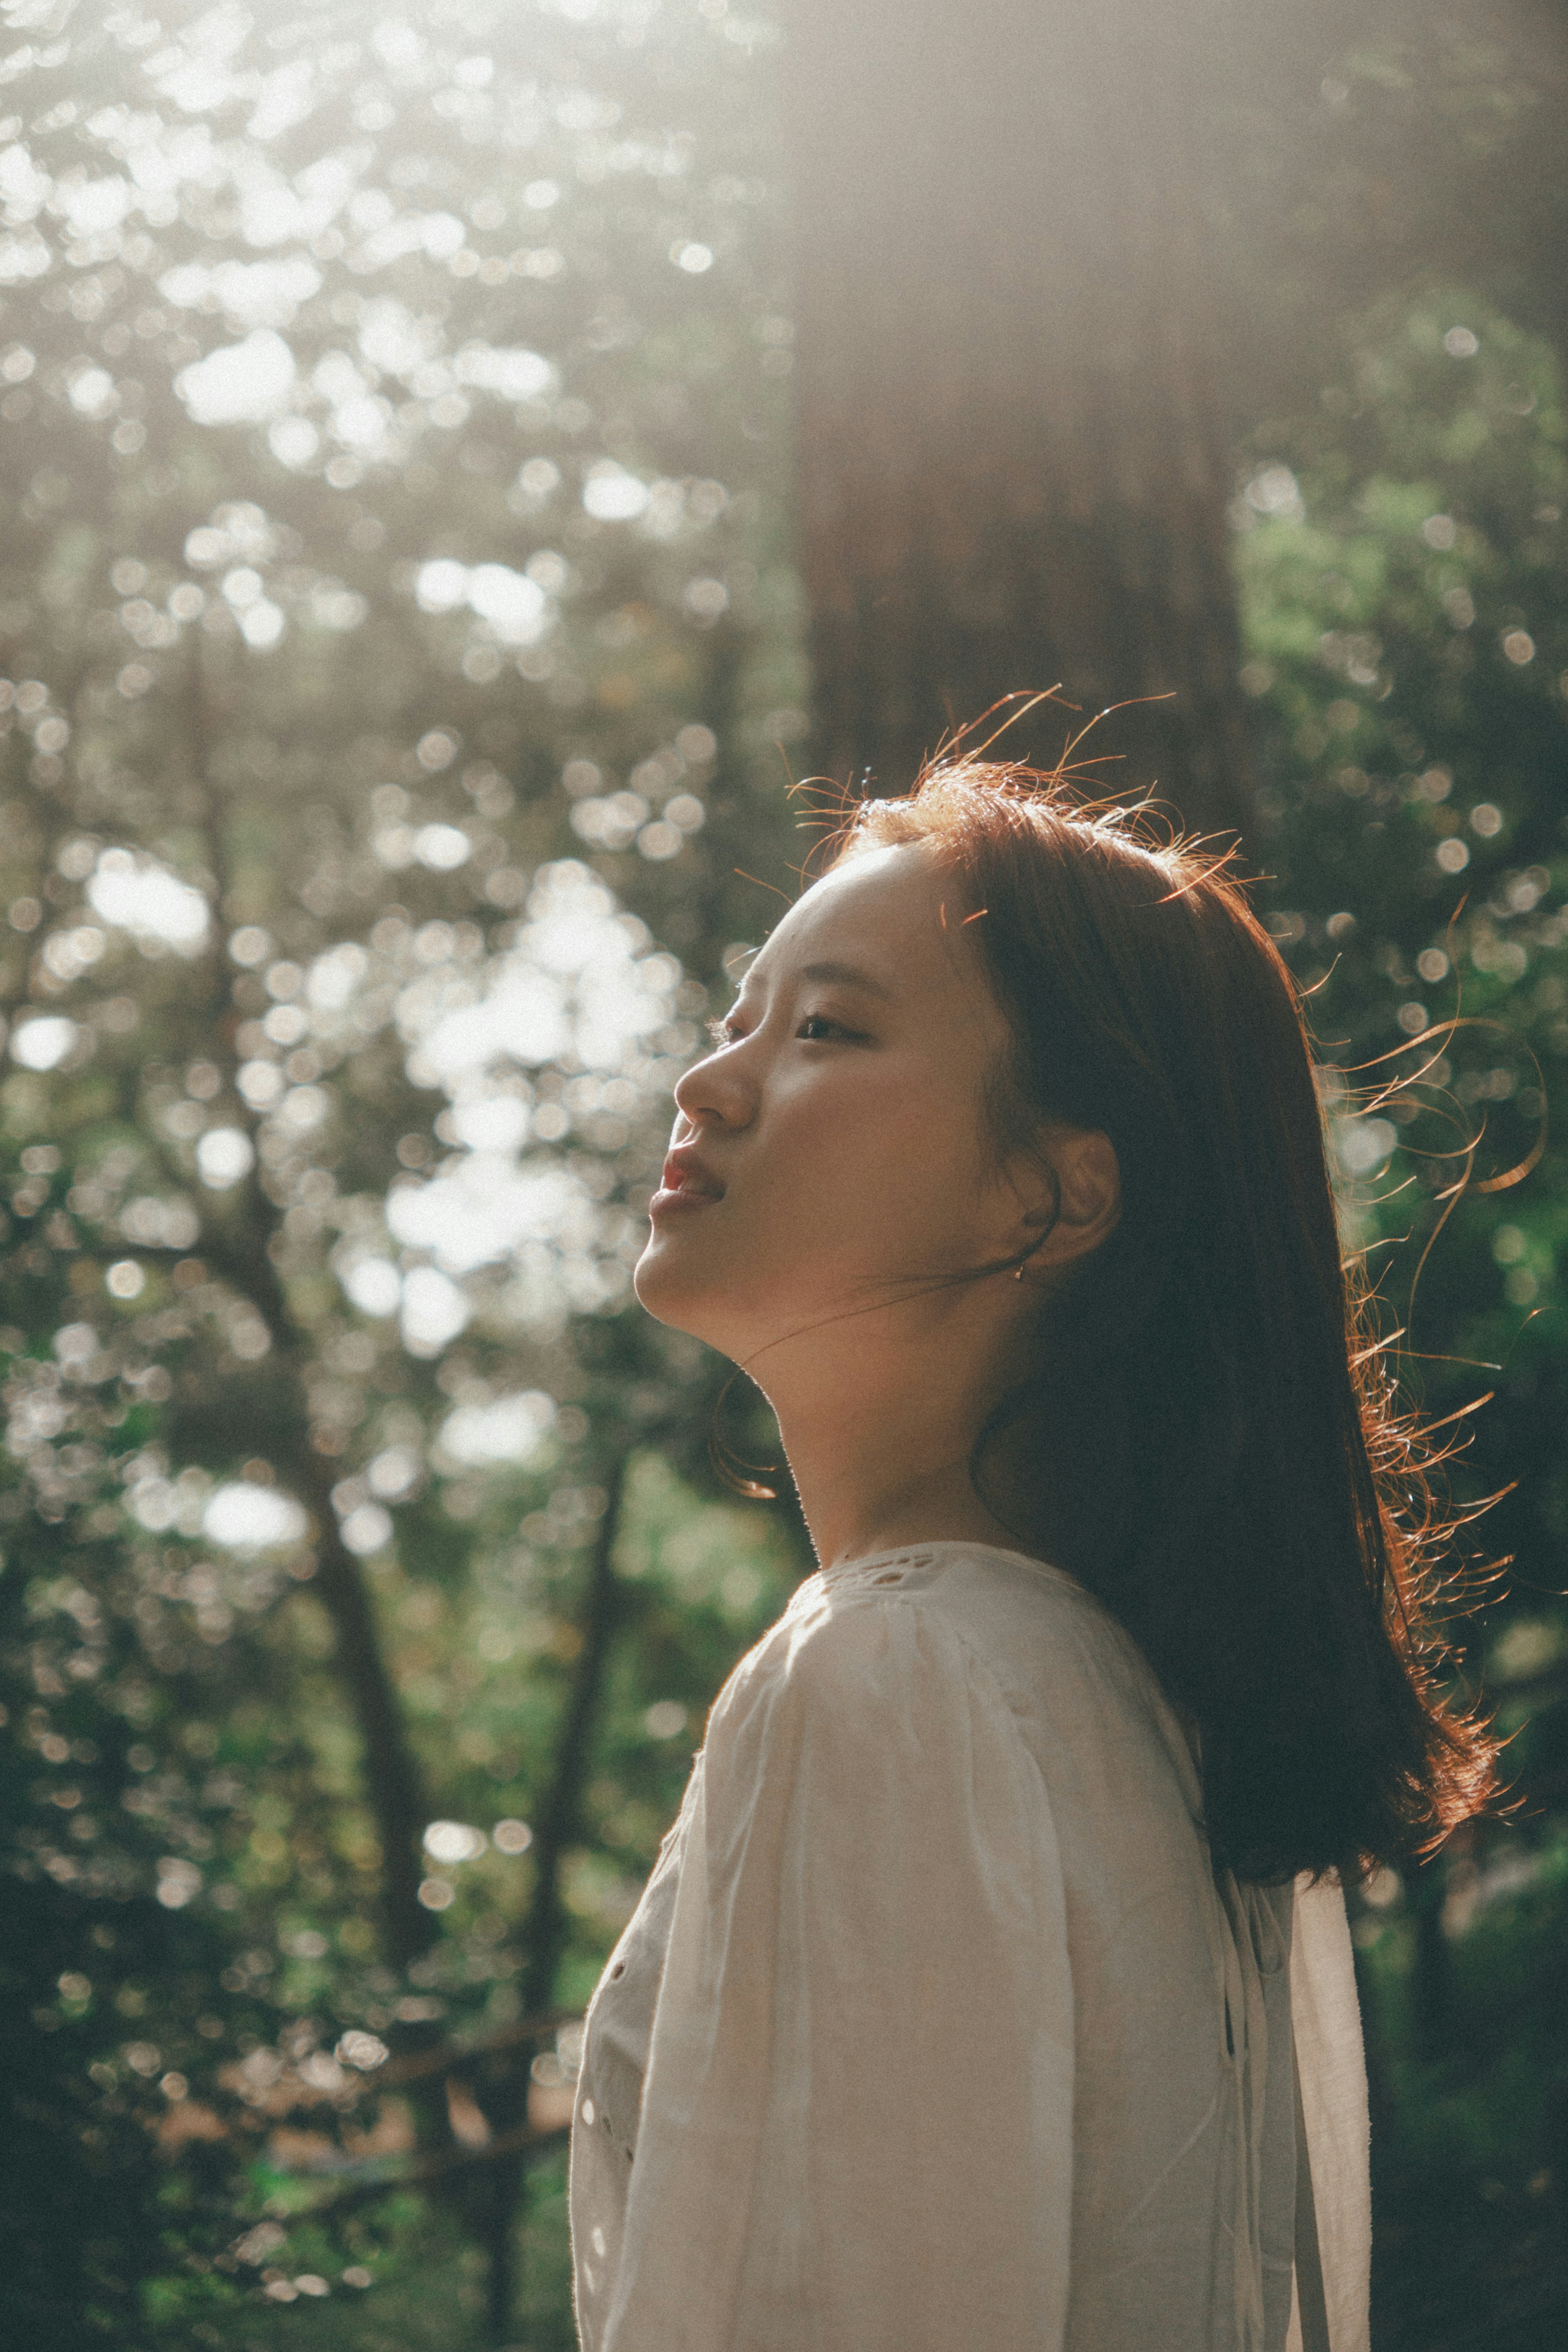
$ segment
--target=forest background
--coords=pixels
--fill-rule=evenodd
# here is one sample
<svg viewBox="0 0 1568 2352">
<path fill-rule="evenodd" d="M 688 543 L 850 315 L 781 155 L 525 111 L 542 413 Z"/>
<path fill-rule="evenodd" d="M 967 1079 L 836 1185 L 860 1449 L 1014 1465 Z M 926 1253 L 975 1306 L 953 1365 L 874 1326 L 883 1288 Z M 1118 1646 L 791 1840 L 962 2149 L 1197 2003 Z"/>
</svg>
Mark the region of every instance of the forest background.
<svg viewBox="0 0 1568 2352">
<path fill-rule="evenodd" d="M 673 1814 L 712 1694 L 809 1565 L 797 1517 L 739 1496 L 715 1459 L 770 1460 L 767 1421 L 703 1351 L 641 1318 L 628 1291 L 675 1076 L 810 852 L 791 777 L 902 790 L 920 752 L 1009 692 L 1057 686 L 1082 715 L 1139 697 L 1082 746 L 1104 790 L 1158 789 L 1189 824 L 1237 827 L 1270 924 L 1309 996 L 1350 1244 L 1368 1248 L 1412 1397 L 1469 1438 L 1450 1471 L 1481 1556 L 1512 1558 L 1457 1624 L 1457 1667 L 1510 1731 L 1515 1811 L 1353 1897 L 1375 2102 L 1379 2352 L 1556 2345 L 1568 2310 L 1568 1661 L 1563 1161 L 1546 1120 L 1568 1054 L 1566 29 L 1545 1 L 1137 6 L 795 5 L 766 17 L 724 0 L 335 0 L 315 12 L 3 0 L 0 66 L 0 947 L 5 1449 L 0 1460 L 0 2309 L 30 2344 L 399 2352 L 571 2346 L 563 2187 L 577 2018 Z M 1058 704 L 1026 713 L 1009 742 L 1049 761 L 1078 721 Z"/>
</svg>

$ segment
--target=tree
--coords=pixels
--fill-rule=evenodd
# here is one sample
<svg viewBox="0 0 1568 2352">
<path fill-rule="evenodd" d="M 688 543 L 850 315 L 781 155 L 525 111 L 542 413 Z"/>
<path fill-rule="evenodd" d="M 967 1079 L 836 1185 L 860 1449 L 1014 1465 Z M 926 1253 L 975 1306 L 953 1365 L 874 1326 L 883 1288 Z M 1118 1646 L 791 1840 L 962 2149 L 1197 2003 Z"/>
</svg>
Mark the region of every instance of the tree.
<svg viewBox="0 0 1568 2352">
<path fill-rule="evenodd" d="M 1061 680 L 1087 716 L 1118 697 L 1176 686 L 1176 703 L 1114 719 L 1082 748 L 1127 756 L 1098 772 L 1110 790 L 1157 782 L 1190 823 L 1240 824 L 1264 910 L 1309 999 L 1350 1244 L 1369 1246 L 1410 1401 L 1474 1433 L 1450 1469 L 1461 1506 L 1502 1495 L 1472 1539 L 1513 1559 L 1511 1584 L 1483 1586 L 1456 1626 L 1458 1672 L 1500 1704 L 1522 1808 L 1519 1825 L 1479 1824 L 1408 1880 L 1382 1873 L 1356 1914 L 1378 2113 L 1377 2326 L 1395 2344 L 1511 2345 L 1560 2326 L 1567 2293 L 1547 2201 L 1562 2195 L 1565 1665 L 1560 1283 L 1563 1165 L 1542 1119 L 1563 1071 L 1564 666 L 1561 89 L 1567 55 L 1557 14 L 1530 5 L 1150 10 L 833 10 L 799 0 L 789 19 L 802 561 L 810 596 L 818 761 L 837 779 L 901 792 L 923 756 L 1006 695 Z M 1049 707 L 1002 741 L 1050 764 L 1066 729 Z M 1215 758 L 1195 775 L 1188 746 L 1200 729 Z"/>
<path fill-rule="evenodd" d="M 1326 358 L 1325 326 L 1413 289 L 1448 284 L 1482 289 L 1516 326 L 1542 335 L 1568 363 L 1568 328 L 1560 263 L 1567 194 L 1559 131 L 1568 60 L 1560 12 L 1547 0 L 1460 0 L 1438 12 L 1412 0 L 1306 0 L 1289 9 L 1218 8 L 1209 21 L 1207 69 L 1207 207 L 1218 268 L 1228 289 L 1227 373 L 1231 417 L 1240 429 L 1314 398 Z"/>
<path fill-rule="evenodd" d="M 839 6 L 793 0 L 785 52 L 794 252 L 801 565 L 810 604 L 817 764 L 896 793 L 953 729 L 975 724 L 1006 696 L 1058 686 L 1087 720 L 1110 704 L 1138 703 L 1085 746 L 1108 787 L 1155 782 L 1192 824 L 1246 829 L 1251 770 L 1224 514 L 1233 487 L 1200 169 L 1204 53 L 1197 9 L 1050 5 L 988 0 L 980 8 Z M 1020 719 L 1005 740 L 1008 751 L 1052 764 L 1066 729 L 1050 707 Z"/>
<path fill-rule="evenodd" d="M 1530 0 L 1473 0 L 1441 14 L 1388 0 L 1373 11 L 1328 0 L 1286 8 L 1027 5 L 998 0 L 964 11 L 791 0 L 783 59 L 795 282 L 800 533 L 814 682 L 814 761 L 840 782 L 867 772 L 895 792 L 953 727 L 972 725 L 1007 696 L 1059 685 L 1082 715 L 1135 701 L 1082 747 L 1108 782 L 1158 790 L 1192 824 L 1249 829 L 1254 757 L 1239 667 L 1224 513 L 1236 488 L 1237 447 L 1260 418 L 1293 410 L 1318 392 L 1326 321 L 1433 275 L 1489 286 L 1511 317 L 1566 344 L 1558 256 L 1567 194 L 1555 138 L 1567 58 L 1555 14 Z M 1067 734 L 1067 715 L 1045 708 L 1011 729 L 1006 748 L 1050 765 Z"/>
<path fill-rule="evenodd" d="M 707 993 L 625 902 L 638 899 L 706 978 L 756 915 L 730 853 L 793 682 L 767 626 L 770 519 L 753 473 L 768 434 L 745 177 L 730 170 L 689 191 L 685 104 L 708 90 L 711 163 L 729 162 L 740 48 L 704 25 L 656 48 L 477 4 L 406 33 L 345 5 L 331 41 L 188 8 L 152 28 L 131 11 L 11 58 L 35 121 L 5 163 L 5 434 L 4 992 L 11 1064 L 0 1097 L 13 1239 L 5 1276 L 10 1580 L 0 1595 L 11 1871 L 33 1928 L 6 2020 L 25 2039 L 21 2122 L 52 2102 L 61 2121 L 10 2207 L 48 2276 L 55 2336 L 211 2326 L 256 2268 L 275 2302 L 296 2295 L 255 2187 L 196 2197 L 203 2176 L 287 2141 L 351 2165 L 383 2084 L 409 2102 L 423 2179 L 490 2251 L 493 2338 L 510 2336 L 511 2224 L 534 2076 L 562 1995 L 580 2003 L 677 1790 L 682 1736 L 783 1562 L 729 1517 L 697 1533 L 690 1602 L 657 1567 L 694 1497 L 640 1474 L 654 1448 L 706 1483 L 703 1362 L 622 1313 L 667 1098 Z M 169 2166 L 134 2201 L 110 2193 L 153 2123 Z M 695 390 L 746 357 L 747 396 L 697 425 Z M 614 175 L 632 167 L 649 199 L 616 210 Z"/>
<path fill-rule="evenodd" d="M 1454 1629 L 1465 1679 L 1499 1707 L 1518 1818 L 1477 1824 L 1406 1881 L 1380 1873 L 1355 1923 L 1379 2111 L 1374 2133 L 1377 2326 L 1390 2346 L 1504 2346 L 1560 2333 L 1568 2295 L 1552 2204 L 1562 2176 L 1563 1878 L 1568 1661 L 1560 1427 L 1568 1374 L 1560 1305 L 1565 1170 L 1552 1119 L 1568 1052 L 1568 946 L 1559 778 L 1568 749 L 1563 375 L 1551 346 L 1498 312 L 1472 286 L 1391 296 L 1350 316 L 1311 409 L 1273 427 L 1237 509 L 1248 687 L 1260 702 L 1260 849 L 1274 877 L 1270 924 L 1310 997 L 1350 1240 L 1369 1247 L 1410 1396 L 1461 1442 L 1449 1475 L 1461 1505 L 1487 1509 L 1467 1539 L 1509 1570 L 1476 1586 Z"/>
<path fill-rule="evenodd" d="M 808 414 L 826 413 L 822 293 L 789 317 L 768 27 L 716 1 L 590 16 L 451 0 L 394 25 L 361 0 L 289 23 L 177 1 L 23 28 L 0 135 L 0 2059 L 12 2331 L 77 2351 L 142 2345 L 270 2347 L 361 2331 L 340 2308 L 374 2281 L 371 2326 L 424 2343 L 568 2343 L 559 2119 L 570 2102 L 570 2013 L 667 1826 L 707 1700 L 804 1562 L 793 1531 L 716 1491 L 706 1460 L 715 1368 L 624 1311 L 642 1194 L 683 1058 L 798 850 L 778 751 L 800 740 L 786 404 L 800 349 Z M 1252 845 L 1285 951 L 1316 992 L 1350 1217 L 1395 1231 L 1431 1132 L 1397 1103 L 1353 1117 L 1354 1065 L 1464 1003 L 1449 1076 L 1499 1164 L 1530 1145 L 1537 1054 L 1561 1066 L 1561 394 L 1547 354 L 1553 281 L 1488 222 L 1534 220 L 1521 161 L 1550 139 L 1522 49 L 1485 61 L 1477 0 L 1429 27 L 1403 0 L 1210 18 L 1199 105 L 1226 401 L 1182 372 L 1198 419 L 1199 538 L 1231 499 L 1235 560 L 1260 756 Z M 1505 1544 L 1520 1553 L 1520 1599 L 1476 1623 L 1469 1646 L 1505 1689 L 1538 1822 L 1480 1836 L 1416 1888 L 1383 1887 L 1356 1927 L 1395 2100 L 1381 2188 L 1391 2310 L 1521 2329 L 1562 2076 L 1563 1707 L 1555 1162 L 1543 1181 L 1466 1203 L 1428 1266 L 1420 1342 L 1507 1362 L 1502 1412 L 1481 1419 L 1471 1490 L 1519 1480 Z M 968 223 L 929 221 L 942 270 L 924 291 L 981 319 L 973 206 L 938 122 L 936 154 Z M 1116 221 L 1091 219 L 1081 251 L 1009 283 L 1102 299 L 1091 265 L 1114 257 Z M 1474 290 L 1378 307 L 1462 224 Z M 1105 776 L 1171 784 L 1180 760 L 1107 730 Z M 957 718 L 1056 672 L 955 670 Z M 1135 521 L 1079 559 L 1122 595 Z M 1098 185 L 1116 187 L 1148 89 L 1125 98 Z M 1165 446 L 1113 367 L 1123 449 Z M 466 2312 L 465 2242 L 488 2259 L 488 2311 Z M 915 484 L 921 547 L 942 559 L 941 511 Z M 1082 382 L 1052 377 L 1053 415 L 1082 425 Z M 927 410 L 883 409 L 884 436 L 930 430 Z M 940 638 L 941 594 L 895 605 Z"/>
</svg>

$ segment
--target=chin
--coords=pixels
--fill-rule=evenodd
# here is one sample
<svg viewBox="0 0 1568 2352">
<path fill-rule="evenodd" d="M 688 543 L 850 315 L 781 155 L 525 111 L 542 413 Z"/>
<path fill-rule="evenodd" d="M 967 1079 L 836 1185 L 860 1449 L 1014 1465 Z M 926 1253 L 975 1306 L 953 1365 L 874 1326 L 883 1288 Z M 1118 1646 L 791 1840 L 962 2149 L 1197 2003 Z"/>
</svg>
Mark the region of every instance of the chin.
<svg viewBox="0 0 1568 2352">
<path fill-rule="evenodd" d="M 671 1262 L 673 1254 L 657 1234 L 652 1235 L 633 1270 L 632 1286 L 637 1299 L 643 1308 L 661 1322 L 703 1339 L 708 1338 L 703 1312 L 705 1286 L 691 1279 L 691 1271 Z"/>
<path fill-rule="evenodd" d="M 632 1288 L 641 1307 L 661 1323 L 692 1336 L 736 1362 L 740 1362 L 758 1345 L 752 1318 L 740 1311 L 731 1288 L 716 1276 L 712 1262 L 703 1263 L 703 1255 L 653 1234 L 632 1272 Z"/>
</svg>

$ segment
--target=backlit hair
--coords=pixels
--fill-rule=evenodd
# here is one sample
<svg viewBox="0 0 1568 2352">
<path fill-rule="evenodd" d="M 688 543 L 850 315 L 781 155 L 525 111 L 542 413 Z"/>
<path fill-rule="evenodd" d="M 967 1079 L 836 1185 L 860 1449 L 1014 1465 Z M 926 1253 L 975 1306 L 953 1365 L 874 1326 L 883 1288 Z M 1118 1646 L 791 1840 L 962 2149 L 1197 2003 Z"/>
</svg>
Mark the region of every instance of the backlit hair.
<svg viewBox="0 0 1568 2352">
<path fill-rule="evenodd" d="M 835 862 L 871 848 L 924 841 L 950 871 L 1013 1043 L 988 1097 L 999 1150 L 1027 1150 L 1043 1120 L 1104 1132 L 1121 1167 L 1120 1223 L 1045 1299 L 1033 1371 L 992 1418 L 976 1452 L 976 1483 L 997 1516 L 1100 1597 L 1136 1639 L 1172 1701 L 1198 1733 L 1207 1833 L 1217 1865 L 1264 1881 L 1336 1866 L 1349 1872 L 1428 1848 L 1493 1790 L 1496 1747 L 1483 1726 L 1445 1694 L 1444 1654 L 1432 1624 L 1453 1534 L 1430 1486 L 1432 1450 L 1399 1407 L 1356 1269 L 1343 1264 L 1309 1038 L 1290 972 L 1223 860 L 1160 834 L 1137 814 L 1085 803 L 1061 779 L 961 757 L 929 768 L 908 798 L 862 803 L 836 837 Z"/>
</svg>

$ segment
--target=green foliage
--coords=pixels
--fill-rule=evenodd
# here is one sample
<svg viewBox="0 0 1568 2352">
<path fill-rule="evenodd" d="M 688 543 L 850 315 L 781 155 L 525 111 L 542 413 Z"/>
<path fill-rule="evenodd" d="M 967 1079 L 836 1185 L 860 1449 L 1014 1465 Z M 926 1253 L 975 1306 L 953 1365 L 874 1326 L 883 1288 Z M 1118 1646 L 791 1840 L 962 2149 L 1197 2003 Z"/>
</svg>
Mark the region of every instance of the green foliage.
<svg viewBox="0 0 1568 2352">
<path fill-rule="evenodd" d="M 553 2028 L 515 2033 L 531 2006 L 581 2003 L 658 1844 L 713 1689 L 794 1572 L 789 1540 L 710 1493 L 705 1361 L 622 1313 L 669 1093 L 729 943 L 760 928 L 759 892 L 733 873 L 786 837 L 773 748 L 803 724 L 777 473 L 788 360 L 743 40 L 699 16 L 669 25 L 469 4 L 402 32 L 350 0 L 318 26 L 122 11 L 10 61 L 29 127 L 10 153 L 0 336 L 5 512 L 0 568 L 0 898 L 11 1074 L 0 1085 L 7 1433 L 0 1647 L 5 1854 L 23 1931 L 6 1994 L 8 2309 L 50 2341 L 227 2342 L 241 2313 L 354 2305 L 353 2274 L 423 2282 L 425 2209 L 377 2189 L 413 2161 L 435 2165 L 437 2212 L 504 2272 L 517 2183 L 472 2161 L 482 2141 L 522 2130 L 541 2049 L 544 2150 L 562 2122 Z M 447 2104 L 450 2053 L 492 2046 Z M 329 2221 L 290 2220 L 336 2189 Z"/>
<path fill-rule="evenodd" d="M 700 1351 L 627 1314 L 627 1274 L 673 1079 L 736 946 L 761 936 L 795 845 L 782 785 L 806 691 L 789 534 L 789 369 L 768 29 L 735 11 L 443 0 L 397 26 L 359 0 L 287 22 L 175 3 L 23 28 L 5 68 L 0 235 L 0 993 L 11 1057 L 1 1086 L 0 1830 L 9 1931 L 0 1963 L 0 2299 L 19 2339 L 60 2346 L 570 2346 L 561 2146 L 572 2042 L 533 2011 L 581 2005 L 674 1810 L 710 1696 L 801 1566 L 798 1531 L 715 1482 L 709 1434 L 767 1453 Z M 1486 1535 L 1515 1558 L 1511 1594 L 1469 1622 L 1464 1663 L 1499 1696 L 1528 1811 L 1359 1913 L 1376 2075 L 1385 2344 L 1544 2344 L 1564 2293 L 1544 2248 L 1564 2194 L 1562 1841 L 1567 1766 L 1563 1162 L 1458 1202 L 1408 1304 L 1411 1272 L 1471 1144 L 1483 1179 L 1524 1162 L 1566 1051 L 1563 368 L 1521 163 L 1550 144 L 1521 57 L 1389 0 L 1374 25 L 1311 13 L 1216 82 L 1217 236 L 1251 322 L 1237 341 L 1237 570 L 1264 762 L 1258 838 L 1275 933 L 1312 997 L 1351 1238 L 1369 1242 L 1435 1412 L 1497 1389 L 1453 1475 L 1462 1498 L 1511 1486 Z M 1507 268 L 1477 263 L 1480 221 L 1513 237 Z M 1385 173 L 1436 141 L 1444 171 Z M 522 2278 L 507 2279 L 526 2163 Z"/>
<path fill-rule="evenodd" d="M 1559 782 L 1568 762 L 1568 472 L 1562 372 L 1554 353 L 1476 296 L 1448 289 L 1384 301 L 1348 325 L 1313 414 L 1265 428 L 1235 513 L 1249 688 L 1258 696 L 1266 774 L 1258 803 L 1274 933 L 1311 995 L 1351 1238 L 1367 1247 L 1415 1393 L 1434 1419 L 1485 1399 L 1449 1474 L 1461 1505 L 1501 1495 L 1471 1538 L 1511 1565 L 1458 1626 L 1460 1665 L 1499 1709 L 1519 1818 L 1474 1829 L 1406 1887 L 1383 1872 L 1356 1922 L 1373 2041 L 1382 2342 L 1422 2347 L 1546 2342 L 1568 2295 L 1560 2259 L 1568 2050 L 1562 2021 L 1568 1547 L 1560 1435 L 1568 1391 L 1568 1333 L 1560 1290 L 1568 1171 L 1546 1118 L 1568 1054 L 1568 861 Z"/>
</svg>

